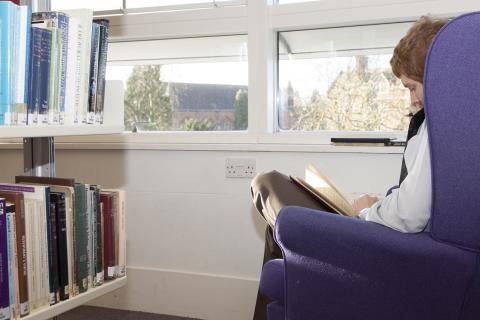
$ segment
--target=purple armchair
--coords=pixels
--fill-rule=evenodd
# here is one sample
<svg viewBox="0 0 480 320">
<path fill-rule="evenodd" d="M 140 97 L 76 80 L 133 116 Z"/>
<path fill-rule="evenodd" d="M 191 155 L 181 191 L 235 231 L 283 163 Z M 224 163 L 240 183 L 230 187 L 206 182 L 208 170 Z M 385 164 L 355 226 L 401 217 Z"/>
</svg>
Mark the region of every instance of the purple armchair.
<svg viewBox="0 0 480 320">
<path fill-rule="evenodd" d="M 282 250 L 284 258 L 270 261 L 263 268 L 259 289 L 274 301 L 268 305 L 268 319 L 314 320 L 414 320 L 418 319 L 453 320 L 469 320 L 480 319 L 480 202 L 479 198 L 480 168 L 480 13 L 472 13 L 454 19 L 440 31 L 433 43 L 428 56 L 424 80 L 425 111 L 429 132 L 432 168 L 432 207 L 431 232 L 404 234 L 378 224 L 298 207 L 285 207 L 278 217 L 275 232 L 276 240 Z"/>
</svg>

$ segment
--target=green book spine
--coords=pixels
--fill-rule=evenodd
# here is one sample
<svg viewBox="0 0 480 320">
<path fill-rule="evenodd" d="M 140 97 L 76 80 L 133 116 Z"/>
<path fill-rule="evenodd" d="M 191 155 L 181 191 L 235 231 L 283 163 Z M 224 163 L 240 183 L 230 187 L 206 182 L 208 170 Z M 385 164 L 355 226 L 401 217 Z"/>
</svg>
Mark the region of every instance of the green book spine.
<svg viewBox="0 0 480 320">
<path fill-rule="evenodd" d="M 103 270 L 103 261 L 102 238 L 101 210 L 100 205 L 100 188 L 97 187 L 94 192 L 93 197 L 93 206 L 94 212 L 93 216 L 94 224 L 94 253 L 95 275 L 95 286 L 101 285 L 104 281 Z"/>
<path fill-rule="evenodd" d="M 61 44 L 61 31 L 57 28 L 47 28 L 52 32 L 51 53 L 51 59 L 49 75 L 49 81 L 48 104 L 48 123 L 58 124 L 60 115 L 59 105 L 60 83 L 61 77 L 60 73 L 61 69 Z"/>
</svg>

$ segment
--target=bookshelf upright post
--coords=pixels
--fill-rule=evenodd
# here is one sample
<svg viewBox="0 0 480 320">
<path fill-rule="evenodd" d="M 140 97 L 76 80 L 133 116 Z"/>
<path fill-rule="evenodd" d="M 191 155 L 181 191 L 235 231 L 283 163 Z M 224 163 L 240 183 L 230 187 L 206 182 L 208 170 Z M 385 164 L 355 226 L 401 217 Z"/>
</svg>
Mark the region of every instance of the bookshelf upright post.
<svg viewBox="0 0 480 320">
<path fill-rule="evenodd" d="M 49 137 L 33 137 L 23 139 L 24 165 L 24 174 L 27 175 L 34 176 L 55 177 L 55 155 L 54 136 Z"/>
</svg>

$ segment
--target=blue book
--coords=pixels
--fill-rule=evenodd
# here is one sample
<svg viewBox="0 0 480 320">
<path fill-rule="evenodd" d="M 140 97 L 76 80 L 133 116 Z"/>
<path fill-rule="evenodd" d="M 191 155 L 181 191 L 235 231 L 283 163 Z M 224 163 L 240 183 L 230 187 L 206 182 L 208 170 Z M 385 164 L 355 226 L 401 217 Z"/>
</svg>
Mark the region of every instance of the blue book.
<svg viewBox="0 0 480 320">
<path fill-rule="evenodd" d="M 51 27 L 58 28 L 60 33 L 61 42 L 60 55 L 60 76 L 59 83 L 60 81 L 59 96 L 60 124 L 64 122 L 65 110 L 65 97 L 66 85 L 67 69 L 68 41 L 69 17 L 65 13 L 59 12 L 37 12 L 32 15 L 32 23 L 42 23 L 44 27 Z"/>
<path fill-rule="evenodd" d="M 10 319 L 10 307 L 9 290 L 8 267 L 8 257 L 7 224 L 6 201 L 3 197 L 0 200 L 0 319 Z"/>
<path fill-rule="evenodd" d="M 9 124 L 11 123 L 11 114 L 13 101 L 11 85 L 12 75 L 11 76 L 12 57 L 11 53 L 13 49 L 13 31 L 15 27 L 13 24 L 14 22 L 14 14 L 16 6 L 10 2 L 0 1 L 0 125 Z"/>
<path fill-rule="evenodd" d="M 52 36 L 51 31 L 44 29 L 32 27 L 32 35 L 30 79 L 30 103 L 28 109 L 28 124 L 34 124 L 39 123 L 44 124 L 48 123 L 48 104 L 49 82 L 51 51 L 51 46 Z"/>
<path fill-rule="evenodd" d="M 27 66 L 25 69 L 25 92 L 24 90 L 25 95 L 24 100 L 27 104 L 28 106 L 30 96 L 29 89 L 30 91 L 29 79 L 30 73 L 30 69 L 28 66 L 30 65 L 31 39 L 31 18 L 32 10 L 30 6 L 28 6 L 27 11 L 27 18 L 26 39 L 26 58 L 25 65 Z"/>
</svg>

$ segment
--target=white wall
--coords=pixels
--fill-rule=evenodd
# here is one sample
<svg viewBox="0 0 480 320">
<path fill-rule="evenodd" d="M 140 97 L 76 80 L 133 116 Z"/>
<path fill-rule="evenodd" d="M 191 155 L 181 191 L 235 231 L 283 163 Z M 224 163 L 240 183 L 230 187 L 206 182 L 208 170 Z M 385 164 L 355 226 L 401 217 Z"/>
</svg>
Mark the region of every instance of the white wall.
<svg viewBox="0 0 480 320">
<path fill-rule="evenodd" d="M 57 176 L 66 176 L 108 187 L 119 187 L 127 190 L 128 286 L 98 300 L 94 304 L 117 308 L 194 317 L 203 319 L 232 320 L 251 319 L 262 261 L 264 223 L 257 215 L 251 203 L 248 179 L 227 179 L 224 175 L 224 162 L 226 157 L 241 157 L 256 158 L 258 172 L 275 169 L 288 174 L 303 175 L 304 165 L 312 161 L 347 192 L 383 192 L 397 181 L 401 160 L 401 154 L 378 154 L 278 152 L 179 151 L 143 150 L 57 150 Z M 0 154 L 0 181 L 13 181 L 13 176 L 22 172 L 22 150 L 1 149 Z"/>
</svg>

